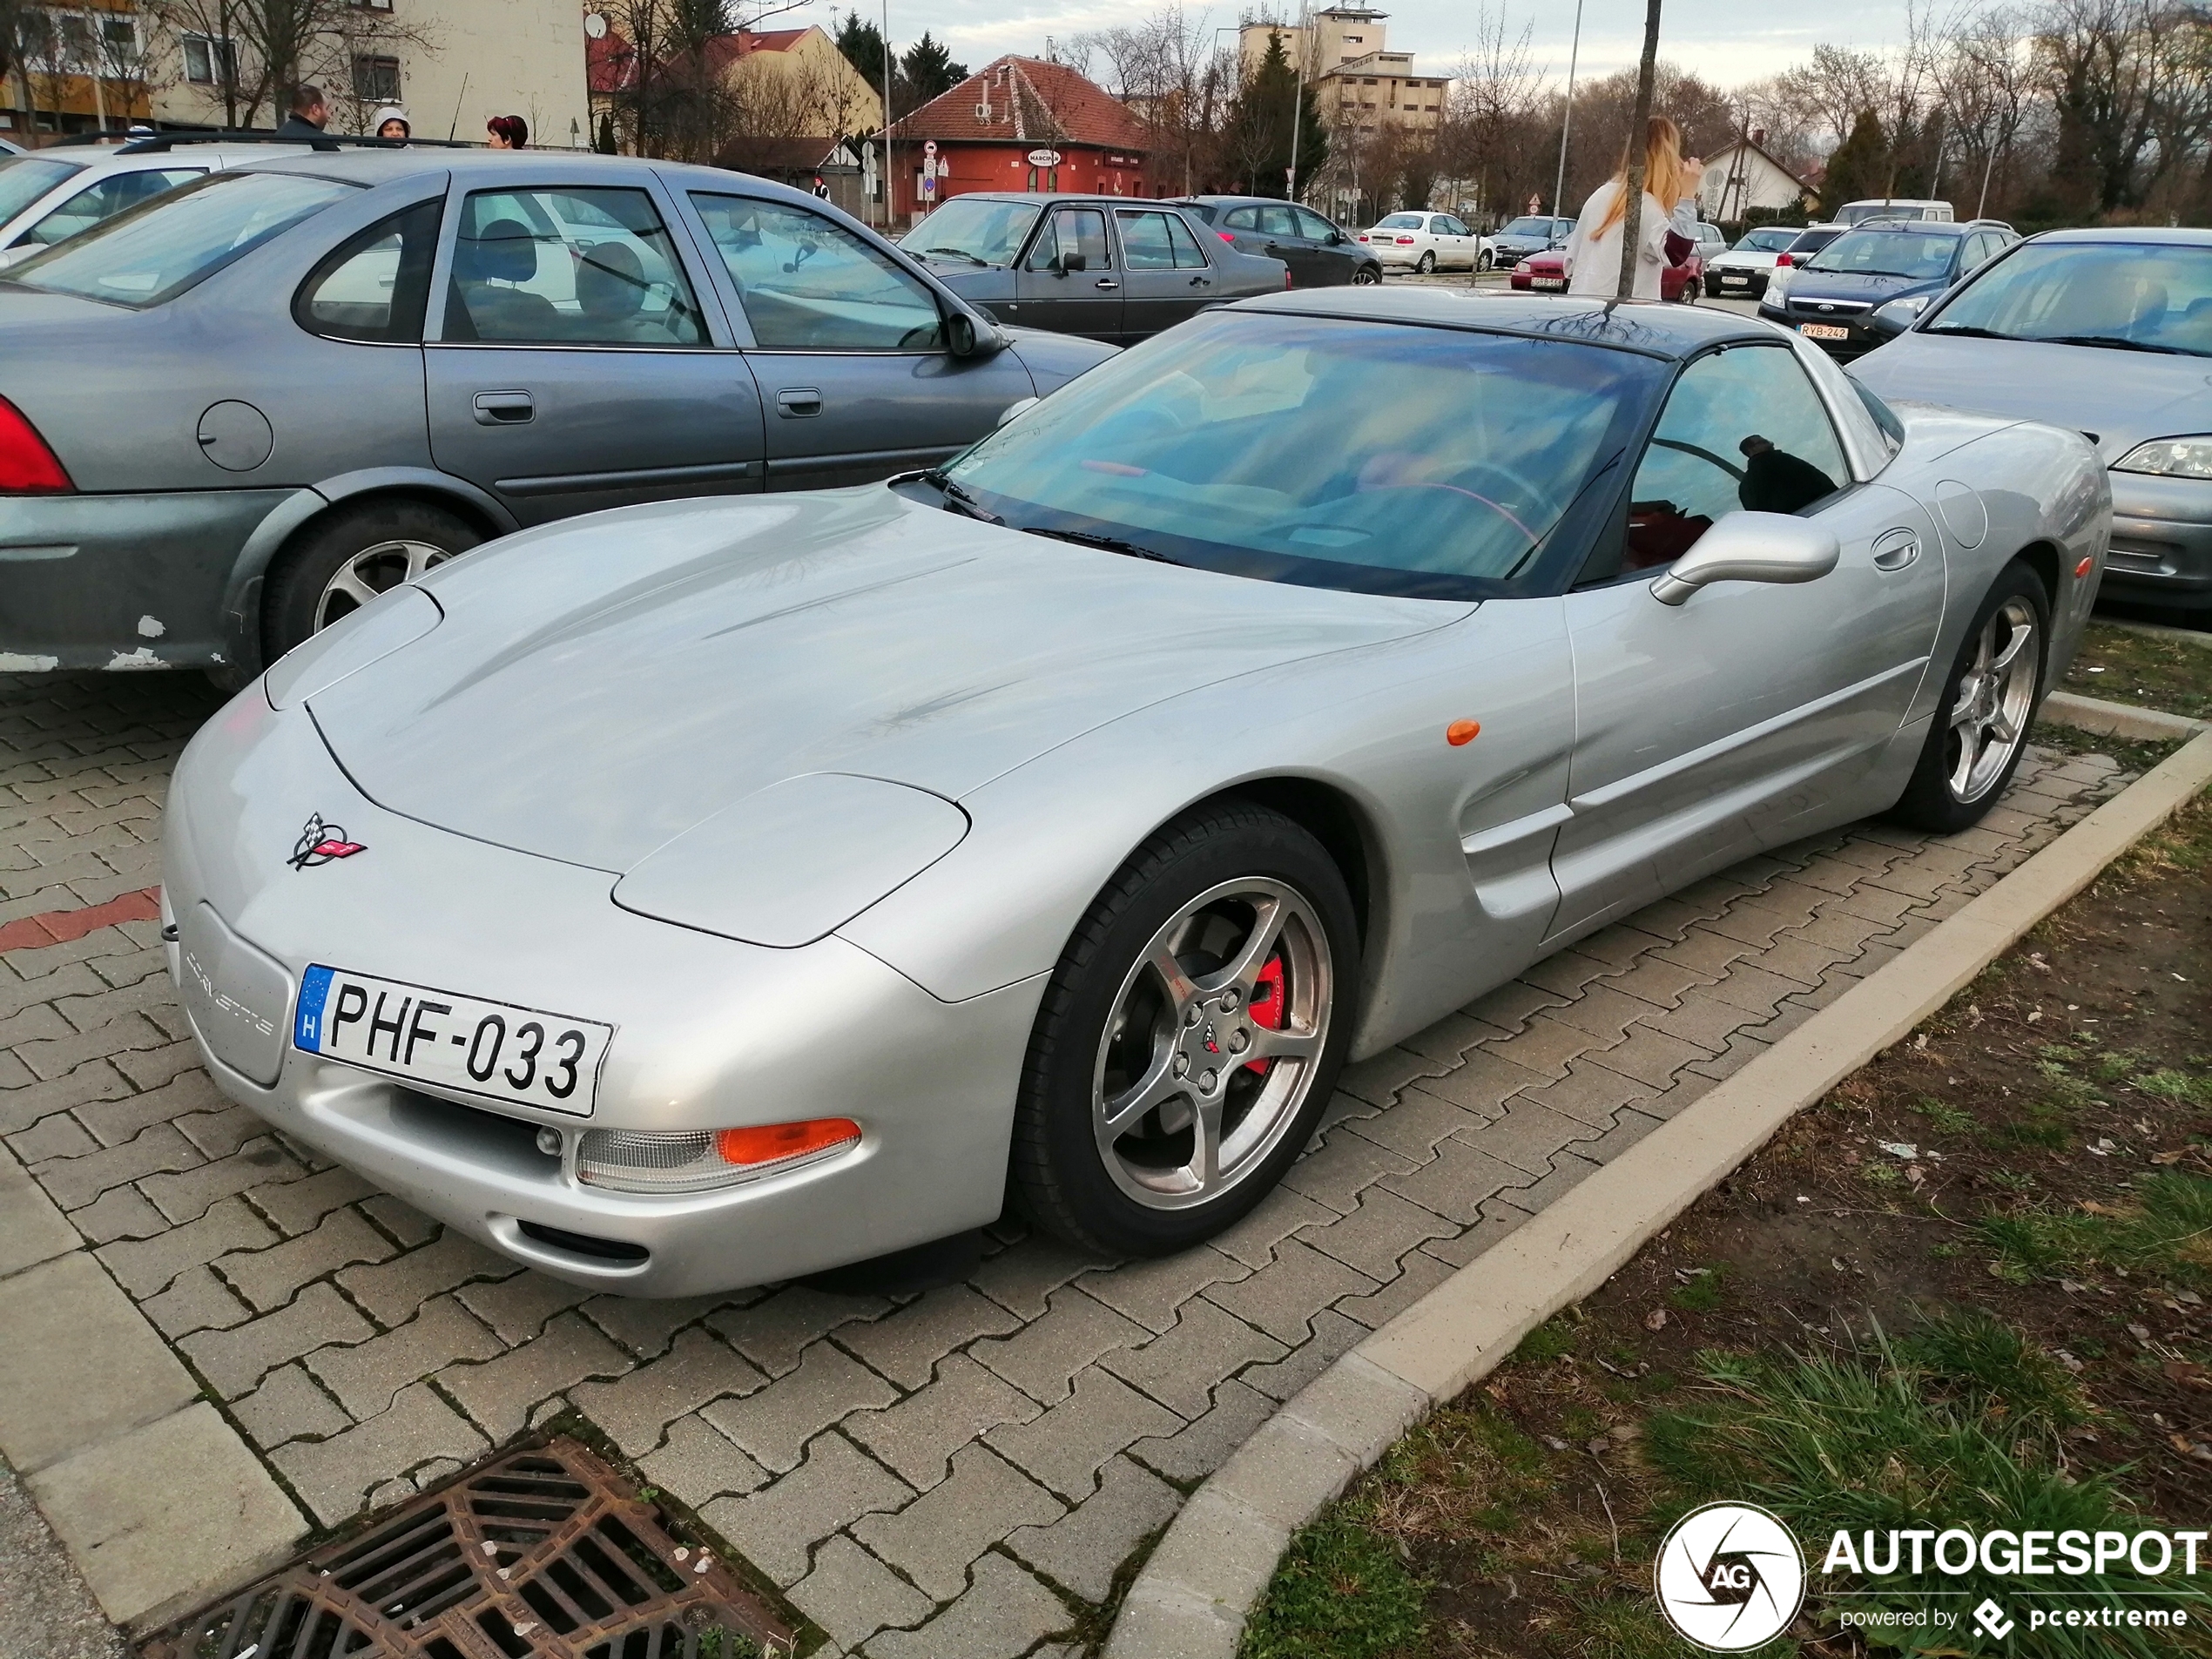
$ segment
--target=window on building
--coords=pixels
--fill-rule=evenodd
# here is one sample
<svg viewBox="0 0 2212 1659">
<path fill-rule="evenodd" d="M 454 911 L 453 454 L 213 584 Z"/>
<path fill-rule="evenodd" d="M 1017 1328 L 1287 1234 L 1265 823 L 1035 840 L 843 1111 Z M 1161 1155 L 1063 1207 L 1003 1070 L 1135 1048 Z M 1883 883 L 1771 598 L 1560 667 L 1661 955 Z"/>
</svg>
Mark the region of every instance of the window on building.
<svg viewBox="0 0 2212 1659">
<path fill-rule="evenodd" d="M 395 57 L 374 55 L 356 55 L 352 61 L 353 93 L 356 98 L 368 103 L 396 103 L 401 96 L 401 75 L 400 60 Z"/>
<path fill-rule="evenodd" d="M 238 78 L 235 43 L 229 39 L 198 35 L 185 35 L 181 41 L 186 81 L 197 84 L 235 84 Z"/>
</svg>

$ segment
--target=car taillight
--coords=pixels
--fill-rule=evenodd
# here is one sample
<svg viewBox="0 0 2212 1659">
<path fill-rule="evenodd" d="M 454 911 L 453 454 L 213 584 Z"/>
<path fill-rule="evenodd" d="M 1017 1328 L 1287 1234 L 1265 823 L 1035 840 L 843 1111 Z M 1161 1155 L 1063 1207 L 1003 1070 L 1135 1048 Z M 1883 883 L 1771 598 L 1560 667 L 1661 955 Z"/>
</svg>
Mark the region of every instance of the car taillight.
<svg viewBox="0 0 2212 1659">
<path fill-rule="evenodd" d="M 1233 245 L 1236 239 L 1234 234 L 1227 232 L 1221 232 L 1217 233 L 1222 240 Z"/>
<path fill-rule="evenodd" d="M 71 493 L 75 486 L 56 456 L 30 421 L 10 402 L 0 397 L 0 494 Z"/>
<path fill-rule="evenodd" d="M 1284 287 L 1287 291 L 1294 287 L 1291 273 L 1286 265 L 1284 280 Z"/>
<path fill-rule="evenodd" d="M 1790 267 L 1794 264 L 1791 255 L 1786 252 L 1777 254 L 1776 263 L 1777 267 Z"/>
<path fill-rule="evenodd" d="M 1413 246 L 1416 239 L 1410 236 L 1399 236 L 1395 239 L 1396 244 L 1403 246 Z"/>
</svg>

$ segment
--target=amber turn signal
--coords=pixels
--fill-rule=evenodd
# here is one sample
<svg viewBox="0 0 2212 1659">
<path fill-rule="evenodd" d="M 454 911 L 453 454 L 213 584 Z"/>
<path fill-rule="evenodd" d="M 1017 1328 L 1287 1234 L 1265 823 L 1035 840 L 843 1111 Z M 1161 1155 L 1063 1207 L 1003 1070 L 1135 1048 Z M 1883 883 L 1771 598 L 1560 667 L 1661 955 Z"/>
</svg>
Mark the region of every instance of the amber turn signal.
<svg viewBox="0 0 2212 1659">
<path fill-rule="evenodd" d="M 1447 726 L 1446 735 L 1447 743 L 1453 746 L 1462 746 L 1470 742 L 1480 732 L 1480 722 L 1464 719 L 1453 722 Z"/>
<path fill-rule="evenodd" d="M 828 1118 L 766 1126 L 726 1129 L 716 1134 L 716 1151 L 728 1163 L 745 1167 L 801 1157 L 860 1139 L 861 1130 L 853 1121 L 843 1118 Z"/>
<path fill-rule="evenodd" d="M 2077 579 L 2086 577 L 2092 569 L 2094 559 L 2090 556 L 2086 556 L 2080 560 L 2074 570 L 2074 575 Z"/>
</svg>

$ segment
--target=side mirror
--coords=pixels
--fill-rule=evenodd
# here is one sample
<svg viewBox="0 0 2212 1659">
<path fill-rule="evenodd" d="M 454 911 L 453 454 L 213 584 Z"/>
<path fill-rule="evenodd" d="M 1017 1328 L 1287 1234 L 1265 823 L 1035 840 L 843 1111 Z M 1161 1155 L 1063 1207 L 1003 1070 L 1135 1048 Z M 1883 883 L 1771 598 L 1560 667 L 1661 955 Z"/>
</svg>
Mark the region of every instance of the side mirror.
<svg viewBox="0 0 2212 1659">
<path fill-rule="evenodd" d="M 981 323 L 964 311 L 953 311 L 945 318 L 944 333 L 948 351 L 956 359 L 990 355 L 1004 348 L 1009 342 L 1001 332 L 987 322 Z"/>
<path fill-rule="evenodd" d="M 1039 399 L 1035 396 L 1028 396 L 1015 401 L 1008 404 L 1001 413 L 995 422 L 995 427 L 1002 427 L 1038 402 Z"/>
<path fill-rule="evenodd" d="M 1084 272 L 1087 267 L 1087 256 L 1080 252 L 1066 252 L 1056 255 L 1055 262 L 1062 275 Z"/>
<path fill-rule="evenodd" d="M 1737 510 L 1722 518 L 1650 585 L 1655 599 L 1669 605 L 1681 605 L 1699 588 L 1721 580 L 1796 583 L 1815 580 L 1834 570 L 1841 555 L 1838 541 L 1831 529 L 1791 515 Z"/>
</svg>

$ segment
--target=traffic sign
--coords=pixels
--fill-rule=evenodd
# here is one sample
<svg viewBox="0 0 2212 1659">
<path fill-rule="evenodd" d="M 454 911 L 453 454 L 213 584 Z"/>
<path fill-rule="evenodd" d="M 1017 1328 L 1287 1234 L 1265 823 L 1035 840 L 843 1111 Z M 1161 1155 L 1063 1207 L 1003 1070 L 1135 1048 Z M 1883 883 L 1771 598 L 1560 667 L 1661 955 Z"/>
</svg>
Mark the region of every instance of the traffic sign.
<svg viewBox="0 0 2212 1659">
<path fill-rule="evenodd" d="M 926 141 L 922 146 L 924 155 L 933 157 L 938 153 L 938 146 L 934 139 Z"/>
</svg>

